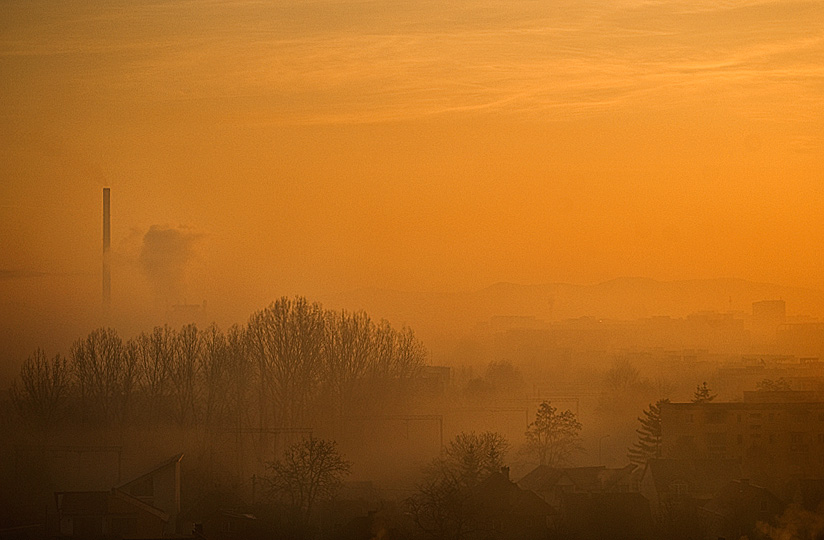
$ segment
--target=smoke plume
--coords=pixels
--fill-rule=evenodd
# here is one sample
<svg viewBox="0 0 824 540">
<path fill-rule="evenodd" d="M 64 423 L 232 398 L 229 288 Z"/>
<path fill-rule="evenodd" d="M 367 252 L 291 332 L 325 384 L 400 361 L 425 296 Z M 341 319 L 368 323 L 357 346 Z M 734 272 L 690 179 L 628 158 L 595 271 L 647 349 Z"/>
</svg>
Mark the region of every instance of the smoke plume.
<svg viewBox="0 0 824 540">
<path fill-rule="evenodd" d="M 187 267 L 194 254 L 195 244 L 203 236 L 186 227 L 172 227 L 152 225 L 143 237 L 142 245 L 139 257 L 139 264 L 143 273 L 150 282 L 158 295 L 168 299 L 177 300 L 183 293 Z"/>
</svg>

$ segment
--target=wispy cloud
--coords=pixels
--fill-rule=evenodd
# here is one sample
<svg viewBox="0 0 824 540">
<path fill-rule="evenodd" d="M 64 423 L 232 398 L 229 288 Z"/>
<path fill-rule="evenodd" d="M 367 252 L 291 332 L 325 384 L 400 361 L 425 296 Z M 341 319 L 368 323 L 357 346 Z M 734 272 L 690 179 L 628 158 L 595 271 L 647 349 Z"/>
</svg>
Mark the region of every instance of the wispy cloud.
<svg viewBox="0 0 824 540">
<path fill-rule="evenodd" d="M 812 22 L 815 14 L 824 14 L 821 2 L 788 2 L 781 0 L 617 0 L 560 1 L 552 5 L 531 0 L 403 3 L 380 1 L 320 0 L 315 2 L 162 2 L 149 5 L 89 8 L 77 15 L 55 14 L 38 26 L 7 29 L 0 38 L 0 55 L 7 58 L 64 55 L 96 57 L 67 81 L 93 98 L 156 101 L 233 99 L 268 111 L 264 121 L 293 123 L 370 122 L 456 113 L 576 117 L 619 107 L 700 100 L 708 92 L 727 96 L 741 114 L 755 117 L 780 111 L 802 121 L 824 106 L 823 79 L 824 29 Z"/>
</svg>

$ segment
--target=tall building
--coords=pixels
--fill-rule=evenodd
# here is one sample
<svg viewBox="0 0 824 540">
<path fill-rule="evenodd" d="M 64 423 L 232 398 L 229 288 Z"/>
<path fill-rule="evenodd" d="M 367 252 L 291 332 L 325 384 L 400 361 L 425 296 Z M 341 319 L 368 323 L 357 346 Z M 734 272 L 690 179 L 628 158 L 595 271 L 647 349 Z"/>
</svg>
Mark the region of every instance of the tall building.
<svg viewBox="0 0 824 540">
<path fill-rule="evenodd" d="M 661 405 L 662 454 L 666 458 L 732 459 L 740 463 L 744 474 L 755 479 L 774 477 L 824 477 L 824 399 L 818 392 L 746 392 L 744 402 L 666 403 Z"/>
</svg>

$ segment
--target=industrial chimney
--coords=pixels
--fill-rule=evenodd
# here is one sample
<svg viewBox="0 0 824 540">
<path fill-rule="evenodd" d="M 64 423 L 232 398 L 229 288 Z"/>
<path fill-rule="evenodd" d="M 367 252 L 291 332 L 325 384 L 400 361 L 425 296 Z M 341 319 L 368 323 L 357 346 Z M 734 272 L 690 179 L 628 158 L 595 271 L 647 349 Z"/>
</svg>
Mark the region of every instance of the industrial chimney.
<svg viewBox="0 0 824 540">
<path fill-rule="evenodd" d="M 108 316 L 111 306 L 111 279 L 110 256 L 110 188 L 103 188 L 103 256 L 102 287 L 102 294 L 104 314 Z"/>
</svg>

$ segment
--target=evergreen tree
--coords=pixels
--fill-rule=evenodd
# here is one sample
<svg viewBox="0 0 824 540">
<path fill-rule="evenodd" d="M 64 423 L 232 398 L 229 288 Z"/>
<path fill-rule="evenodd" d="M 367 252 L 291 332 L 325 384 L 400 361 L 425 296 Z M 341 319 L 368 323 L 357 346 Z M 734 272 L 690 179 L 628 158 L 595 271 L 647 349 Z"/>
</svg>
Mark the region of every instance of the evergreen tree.
<svg viewBox="0 0 824 540">
<path fill-rule="evenodd" d="M 711 392 L 706 381 L 702 385 L 698 385 L 694 393 L 692 401 L 694 403 L 703 403 L 712 401 L 716 396 L 715 394 L 711 394 Z"/>
<path fill-rule="evenodd" d="M 638 417 L 641 427 L 635 431 L 638 436 L 638 440 L 628 451 L 627 455 L 631 463 L 639 465 L 644 465 L 648 460 L 661 457 L 661 439 L 662 435 L 661 424 L 661 405 L 665 403 L 669 403 L 669 399 L 663 399 L 658 401 L 654 404 L 650 404 L 648 409 L 643 411 L 643 417 Z"/>
</svg>

